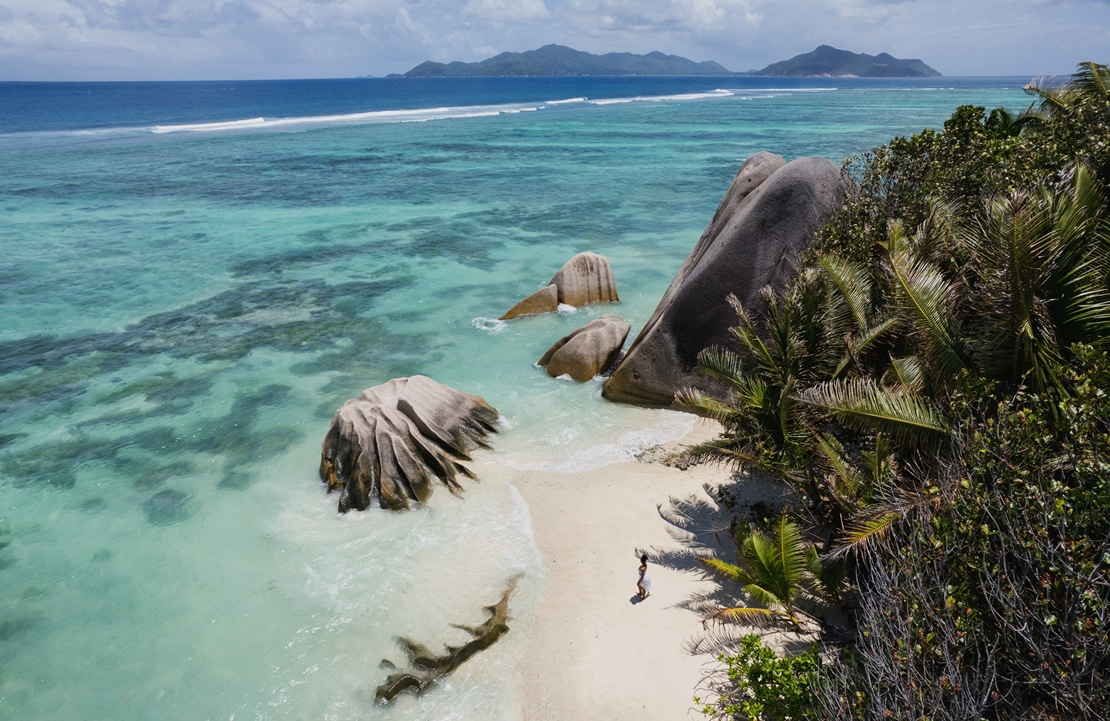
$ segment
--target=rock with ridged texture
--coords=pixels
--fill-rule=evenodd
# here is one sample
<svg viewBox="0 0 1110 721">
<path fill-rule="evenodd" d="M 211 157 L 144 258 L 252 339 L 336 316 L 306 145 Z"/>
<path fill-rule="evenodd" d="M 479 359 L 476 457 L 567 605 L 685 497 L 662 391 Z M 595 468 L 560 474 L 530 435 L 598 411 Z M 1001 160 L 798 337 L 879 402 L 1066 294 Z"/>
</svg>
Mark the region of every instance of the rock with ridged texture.
<svg viewBox="0 0 1110 721">
<path fill-rule="evenodd" d="M 547 286 L 524 299 L 498 319 L 507 320 L 523 315 L 556 312 L 560 303 L 576 307 L 598 302 L 619 302 L 615 279 L 607 257 L 587 251 L 578 254 L 564 264 L 556 273 Z"/>
<path fill-rule="evenodd" d="M 473 473 L 458 461 L 470 460 L 469 453 L 477 447 L 488 448 L 485 437 L 496 430 L 497 411 L 479 396 L 456 390 L 424 376 L 417 375 L 408 378 L 394 379 L 366 390 L 358 397 L 343 404 L 336 413 L 322 445 L 320 475 L 330 491 L 340 491 L 339 512 L 367 509 L 376 498 L 380 507 L 393 510 L 410 508 L 414 502 L 426 504 L 437 479 L 453 493 L 461 492 L 458 475 L 474 478 Z"/>
<path fill-rule="evenodd" d="M 606 314 L 557 341 L 538 362 L 551 377 L 567 375 L 579 382 L 587 381 L 610 368 L 618 357 L 631 326 L 617 315 Z"/>
<path fill-rule="evenodd" d="M 587 251 L 578 254 L 568 261 L 556 273 L 550 282 L 558 287 L 558 302 L 577 307 L 593 303 L 619 301 L 614 277 L 608 259 L 598 254 Z"/>
<path fill-rule="evenodd" d="M 760 291 L 767 285 L 780 289 L 796 272 L 800 255 L 820 229 L 843 204 L 854 183 L 844 172 L 824 158 L 810 157 L 787 163 L 770 153 L 758 153 L 746 159 L 710 223 L 647 323 L 606 382 L 602 392 L 607 399 L 644 405 L 671 406 L 676 391 L 689 386 L 717 396 L 722 391 L 711 378 L 694 372 L 699 351 L 711 347 L 728 347 L 733 343 L 729 329 L 738 321 L 726 297 L 734 294 L 746 309 L 758 313 L 763 306 Z"/>
<path fill-rule="evenodd" d="M 558 296 L 558 289 L 555 284 L 551 284 L 522 300 L 515 305 L 498 320 L 508 320 L 523 315 L 557 312 L 559 303 Z"/>
</svg>

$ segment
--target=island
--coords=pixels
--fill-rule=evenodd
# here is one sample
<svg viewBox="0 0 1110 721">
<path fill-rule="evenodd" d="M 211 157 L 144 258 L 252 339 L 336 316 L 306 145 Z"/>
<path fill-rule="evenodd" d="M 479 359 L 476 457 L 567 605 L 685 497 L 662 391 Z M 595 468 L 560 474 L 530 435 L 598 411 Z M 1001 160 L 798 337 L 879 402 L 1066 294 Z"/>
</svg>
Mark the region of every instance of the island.
<svg viewBox="0 0 1110 721">
<path fill-rule="evenodd" d="M 410 77 L 551 76 L 724 76 L 737 74 L 712 61 L 696 62 L 683 57 L 656 52 L 643 55 L 617 52 L 597 55 L 555 44 L 549 44 L 538 49 L 522 52 L 505 52 L 482 61 L 470 63 L 456 61 L 448 63 L 427 61 L 402 74 L 388 77 Z"/>
<path fill-rule="evenodd" d="M 750 75 L 765 76 L 820 77 L 938 77 L 942 74 L 918 59 L 898 59 L 884 52 L 876 56 L 842 50 L 826 45 L 821 45 L 811 52 L 798 55 L 790 59 L 774 63 L 758 71 L 752 71 Z"/>
</svg>

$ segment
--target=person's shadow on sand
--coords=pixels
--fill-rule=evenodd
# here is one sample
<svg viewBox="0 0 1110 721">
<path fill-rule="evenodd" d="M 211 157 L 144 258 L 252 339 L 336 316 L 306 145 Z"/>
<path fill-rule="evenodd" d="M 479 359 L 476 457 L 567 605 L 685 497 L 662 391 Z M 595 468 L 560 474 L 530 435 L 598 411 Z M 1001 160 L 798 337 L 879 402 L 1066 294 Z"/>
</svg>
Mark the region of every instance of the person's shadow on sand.
<svg viewBox="0 0 1110 721">
<path fill-rule="evenodd" d="M 633 594 L 629 600 L 632 605 L 636 605 L 646 600 L 646 598 L 642 598 L 639 594 Z"/>
</svg>

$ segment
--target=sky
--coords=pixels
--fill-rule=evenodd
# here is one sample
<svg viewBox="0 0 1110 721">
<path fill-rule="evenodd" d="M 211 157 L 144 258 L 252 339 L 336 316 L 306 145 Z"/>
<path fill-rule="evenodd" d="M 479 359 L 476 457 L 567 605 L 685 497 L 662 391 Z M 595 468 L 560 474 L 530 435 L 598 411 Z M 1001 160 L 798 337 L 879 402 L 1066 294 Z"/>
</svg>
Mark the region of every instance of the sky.
<svg viewBox="0 0 1110 721">
<path fill-rule="evenodd" d="M 1034 76 L 1072 73 L 1080 61 L 1110 62 L 1110 0 L 0 0 L 0 80 L 177 80 L 353 77 L 405 72 L 423 61 L 478 61 L 504 51 L 524 51 L 554 42 L 593 53 L 662 51 L 700 61 L 713 59 L 732 71 L 757 69 L 826 44 L 849 51 L 920 59 L 947 76 L 989 75 Z"/>
</svg>

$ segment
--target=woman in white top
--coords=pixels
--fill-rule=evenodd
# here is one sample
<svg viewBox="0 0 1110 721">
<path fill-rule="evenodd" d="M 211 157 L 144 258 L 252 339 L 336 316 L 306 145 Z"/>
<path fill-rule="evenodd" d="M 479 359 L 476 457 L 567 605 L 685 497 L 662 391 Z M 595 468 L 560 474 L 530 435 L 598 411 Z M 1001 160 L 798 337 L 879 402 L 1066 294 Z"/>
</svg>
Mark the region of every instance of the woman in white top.
<svg viewBox="0 0 1110 721">
<path fill-rule="evenodd" d="M 641 599 L 648 597 L 652 589 L 652 582 L 650 578 L 647 574 L 647 554 L 641 555 L 641 564 L 639 568 L 639 577 L 637 583 L 638 594 Z"/>
</svg>

